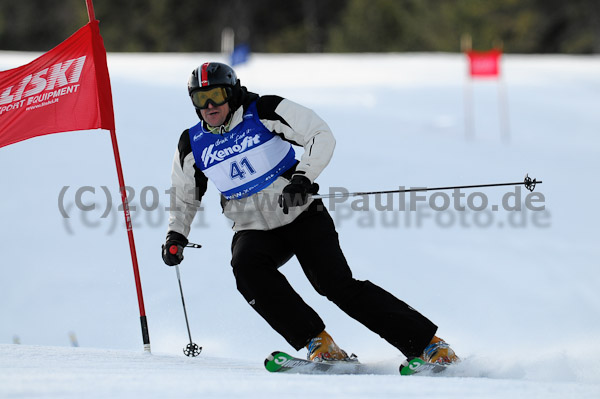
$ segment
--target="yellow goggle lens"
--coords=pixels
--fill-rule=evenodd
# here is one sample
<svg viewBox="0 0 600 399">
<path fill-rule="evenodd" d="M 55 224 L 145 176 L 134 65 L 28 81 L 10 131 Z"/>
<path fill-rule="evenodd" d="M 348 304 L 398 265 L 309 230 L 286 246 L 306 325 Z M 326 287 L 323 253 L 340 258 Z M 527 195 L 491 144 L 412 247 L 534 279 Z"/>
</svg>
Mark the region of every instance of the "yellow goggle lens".
<svg viewBox="0 0 600 399">
<path fill-rule="evenodd" d="M 191 94 L 191 98 L 193 103 L 197 108 L 204 109 L 208 107 L 209 103 L 211 103 L 215 106 L 221 105 L 228 101 L 228 95 L 227 90 L 223 87 L 217 87 L 207 90 L 200 90 L 196 91 Z"/>
</svg>

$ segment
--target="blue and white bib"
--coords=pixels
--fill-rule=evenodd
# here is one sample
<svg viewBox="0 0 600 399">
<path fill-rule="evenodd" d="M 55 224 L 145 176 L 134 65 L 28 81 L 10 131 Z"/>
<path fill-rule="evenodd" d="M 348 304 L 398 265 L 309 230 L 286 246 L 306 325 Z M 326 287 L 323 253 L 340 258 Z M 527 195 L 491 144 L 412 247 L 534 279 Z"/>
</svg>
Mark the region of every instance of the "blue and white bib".
<svg viewBox="0 0 600 399">
<path fill-rule="evenodd" d="M 243 121 L 228 132 L 221 135 L 209 132 L 204 129 L 201 122 L 189 129 L 190 141 L 196 165 L 215 185 L 220 192 L 228 199 L 237 199 L 247 197 L 260 191 L 269 185 L 277 178 L 296 163 L 294 150 L 291 144 L 269 130 L 261 123 L 257 113 L 256 102 L 253 102 L 243 115 Z"/>
</svg>

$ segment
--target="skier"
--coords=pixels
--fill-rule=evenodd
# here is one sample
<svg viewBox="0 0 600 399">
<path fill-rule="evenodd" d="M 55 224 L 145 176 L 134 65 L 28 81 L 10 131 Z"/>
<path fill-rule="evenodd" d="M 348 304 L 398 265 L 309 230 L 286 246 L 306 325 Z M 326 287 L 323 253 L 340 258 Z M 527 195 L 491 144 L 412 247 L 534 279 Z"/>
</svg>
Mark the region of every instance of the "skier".
<svg viewBox="0 0 600 399">
<path fill-rule="evenodd" d="M 311 197 L 319 189 L 315 180 L 330 161 L 336 142 L 328 125 L 311 110 L 282 97 L 271 95 L 260 96 L 247 90 L 240 82 L 232 68 L 222 63 L 207 62 L 195 69 L 189 78 L 188 92 L 201 122 L 182 132 L 173 162 L 172 179 L 176 202 L 170 213 L 168 232 L 162 251 L 163 261 L 170 266 L 180 264 L 192 221 L 207 187 L 207 181 L 211 180 L 221 193 L 221 203 L 225 216 L 233 221 L 232 259 L 231 264 L 238 289 L 248 303 L 296 350 L 308 349 L 307 359 L 315 361 L 351 360 L 325 330 L 325 324 L 319 316 L 294 290 L 278 269 L 295 255 L 308 279 L 318 293 L 325 296 L 342 310 L 396 347 L 408 358 L 420 357 L 427 362 L 449 364 L 459 359 L 445 341 L 435 336 L 437 326 L 410 306 L 372 282 L 355 280 L 340 247 L 334 224 L 322 201 Z M 292 144 L 302 146 L 305 150 L 297 162 Z"/>
</svg>

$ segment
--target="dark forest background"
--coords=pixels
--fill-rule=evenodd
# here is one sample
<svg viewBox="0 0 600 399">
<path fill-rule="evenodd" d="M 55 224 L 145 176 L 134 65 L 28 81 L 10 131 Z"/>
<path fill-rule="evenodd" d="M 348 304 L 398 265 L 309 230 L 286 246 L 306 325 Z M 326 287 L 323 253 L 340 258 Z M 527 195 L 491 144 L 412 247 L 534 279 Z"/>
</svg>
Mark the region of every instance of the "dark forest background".
<svg viewBox="0 0 600 399">
<path fill-rule="evenodd" d="M 583 54 L 600 53 L 600 0 L 219 0 L 96 0 L 94 4 L 107 52 L 221 52 L 222 31 L 227 28 L 233 30 L 236 44 L 247 43 L 254 52 L 280 53 L 293 52 L 460 52 L 461 35 L 471 35 L 473 49 L 485 49 L 500 45 L 509 53 L 560 53 Z M 8 0 L 0 2 L 0 50 L 45 51 L 55 46 L 88 21 L 85 0 Z"/>
</svg>

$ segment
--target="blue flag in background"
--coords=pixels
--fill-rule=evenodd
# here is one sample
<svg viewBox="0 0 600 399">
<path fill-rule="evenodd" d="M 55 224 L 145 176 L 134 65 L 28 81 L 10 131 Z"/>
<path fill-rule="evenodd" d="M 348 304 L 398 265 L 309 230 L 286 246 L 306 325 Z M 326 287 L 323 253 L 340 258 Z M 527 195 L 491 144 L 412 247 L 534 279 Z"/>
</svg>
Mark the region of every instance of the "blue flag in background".
<svg viewBox="0 0 600 399">
<path fill-rule="evenodd" d="M 231 66 L 233 66 L 247 62 L 250 54 L 250 46 L 247 44 L 242 44 L 235 47 L 231 55 L 231 63 L 230 61 Z"/>
</svg>

